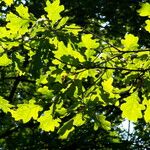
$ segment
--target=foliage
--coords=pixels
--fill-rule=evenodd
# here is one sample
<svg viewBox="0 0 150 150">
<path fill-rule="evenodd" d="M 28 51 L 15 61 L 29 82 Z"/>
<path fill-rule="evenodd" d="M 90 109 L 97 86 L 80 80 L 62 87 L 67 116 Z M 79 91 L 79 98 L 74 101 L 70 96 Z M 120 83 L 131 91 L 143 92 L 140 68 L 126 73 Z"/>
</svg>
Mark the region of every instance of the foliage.
<svg viewBox="0 0 150 150">
<path fill-rule="evenodd" d="M 149 72 L 150 68 L 149 49 L 139 43 L 139 37 L 128 32 L 123 38 L 122 36 L 119 42 L 105 36 L 93 33 L 88 29 L 82 27 L 72 22 L 70 17 L 63 16 L 61 15 L 65 9 L 63 5 L 61 5 L 59 0 L 54 0 L 53 2 L 47 1 L 43 10 L 45 13 L 38 18 L 30 12 L 27 6 L 21 4 L 17 5 L 12 1 L 4 0 L 6 7 L 14 6 L 14 11 L 9 11 L 4 18 L 6 24 L 0 27 L 0 56 L 0 80 L 1 78 L 0 104 L 1 114 L 8 117 L 9 125 L 2 127 L 1 138 L 8 131 L 15 131 L 24 128 L 24 135 L 31 133 L 30 127 L 34 128 L 35 131 L 41 138 L 42 132 L 54 135 L 55 139 L 68 140 L 72 138 L 78 131 L 84 134 L 80 129 L 88 124 L 92 128 L 96 131 L 100 130 L 106 132 L 108 143 L 121 143 L 121 138 L 118 133 L 114 131 L 116 127 L 124 118 L 136 122 L 142 118 L 148 123 L 150 119 L 149 116 L 149 101 L 150 97 L 149 92 Z M 150 3 L 143 3 L 138 11 L 140 16 L 149 17 L 149 12 Z M 145 28 L 146 32 L 150 32 L 150 26 L 149 19 L 147 19 Z M 122 112 L 115 115 L 115 111 Z M 50 148 L 49 145 L 43 148 Z M 1 143 L 6 142 L 4 139 Z M 16 136 L 21 133 L 18 132 Z"/>
</svg>

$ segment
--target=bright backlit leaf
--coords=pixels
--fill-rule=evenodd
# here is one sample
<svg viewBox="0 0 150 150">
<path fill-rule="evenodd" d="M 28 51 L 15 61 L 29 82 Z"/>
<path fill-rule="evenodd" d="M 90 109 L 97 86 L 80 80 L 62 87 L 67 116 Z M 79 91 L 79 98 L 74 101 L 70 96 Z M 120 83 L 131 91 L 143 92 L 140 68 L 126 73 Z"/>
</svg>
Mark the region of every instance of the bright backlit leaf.
<svg viewBox="0 0 150 150">
<path fill-rule="evenodd" d="M 17 7 L 16 6 L 16 11 L 17 11 L 20 17 L 27 19 L 29 19 L 30 16 L 28 12 L 28 8 L 23 6 L 22 4 L 20 5 Z"/>
<path fill-rule="evenodd" d="M 74 58 L 80 60 L 78 61 L 83 62 L 86 60 L 84 58 L 78 51 L 74 50 L 70 43 L 67 45 L 67 48 L 62 41 L 60 42 L 58 42 L 58 47 L 57 51 L 54 51 L 55 57 L 56 58 L 60 60 L 64 58 L 65 56 L 69 56 L 70 58 L 70 56 Z M 58 61 L 57 63 L 59 64 L 61 62 Z"/>
<path fill-rule="evenodd" d="M 0 53 L 3 53 L 4 51 L 3 47 L 1 45 L 0 47 Z"/>
<path fill-rule="evenodd" d="M 6 4 L 7 5 L 9 6 L 14 3 L 12 2 L 15 0 L 3 0 Z"/>
<path fill-rule="evenodd" d="M 45 111 L 41 117 L 37 119 L 39 120 L 36 121 L 40 122 L 40 126 L 39 127 L 43 130 L 48 132 L 49 131 L 54 131 L 57 126 L 58 128 L 60 124 L 58 124 L 62 121 L 58 118 L 56 119 L 54 119 L 51 113 L 51 110 L 47 110 L 49 111 Z"/>
<path fill-rule="evenodd" d="M 6 22 L 7 20 L 8 22 L 6 26 L 9 30 L 10 28 L 10 31 L 11 33 L 16 35 L 17 33 L 19 36 L 24 34 L 28 31 L 29 23 L 30 21 L 26 19 L 21 18 L 14 14 L 10 12 L 11 13 L 7 14 L 6 18 Z"/>
<path fill-rule="evenodd" d="M 25 59 L 25 57 L 21 55 L 17 52 L 16 54 L 16 58 L 17 58 L 21 61 L 19 62 L 23 62 Z"/>
<path fill-rule="evenodd" d="M 95 87 L 93 87 L 90 92 L 94 94 L 91 94 L 90 98 L 89 96 L 90 100 L 90 101 L 99 100 L 101 102 L 102 102 L 103 105 L 105 105 L 105 103 L 101 96 L 101 91 L 99 87 L 95 88 Z M 94 90 L 92 89 L 94 88 Z"/>
<path fill-rule="evenodd" d="M 77 78 L 80 80 L 81 80 L 88 77 L 89 76 L 90 77 L 94 77 L 94 79 L 97 73 L 96 69 L 83 69 L 79 71 Z"/>
<path fill-rule="evenodd" d="M 52 25 L 53 25 L 60 19 L 61 19 L 60 13 L 64 10 L 64 6 L 62 5 L 60 5 L 60 0 L 54 0 L 54 1 L 52 4 L 51 2 L 47 0 L 45 10 L 47 13 L 47 17 L 52 21 Z"/>
<path fill-rule="evenodd" d="M 98 130 L 99 127 L 101 127 L 106 130 L 110 130 L 111 128 L 111 123 L 108 121 L 107 121 L 105 116 L 101 114 L 102 115 L 96 115 L 96 119 L 94 123 L 94 129 L 95 131 Z"/>
<path fill-rule="evenodd" d="M 102 83 L 103 88 L 106 92 L 111 93 L 112 93 L 113 88 L 112 84 L 113 82 L 113 78 L 111 76 L 108 80 L 104 80 Z"/>
<path fill-rule="evenodd" d="M 120 37 L 114 38 L 105 34 L 105 26 L 99 30 L 101 34 L 92 34 L 92 24 L 86 28 L 81 27 L 73 23 L 74 17 L 61 17 L 61 14 L 64 9 L 59 0 L 47 0 L 46 4 L 40 5 L 45 8 L 45 14 L 35 15 L 31 14 L 32 10 L 24 0 L 19 1 L 11 0 L 3 0 L 5 3 L 0 14 L 2 22 L 0 29 L 0 91 L 4 97 L 0 97 L 0 111 L 5 113 L 9 112 L 5 121 L 9 121 L 5 128 L 4 123 L 2 123 L 2 134 L 11 130 L 20 131 L 21 122 L 17 123 L 18 127 L 11 127 L 9 123 L 15 123 L 10 116 L 16 121 L 21 121 L 24 123 L 30 122 L 35 125 L 34 127 L 37 132 L 37 123 L 42 131 L 39 133 L 48 132 L 53 132 L 54 136 L 58 134 L 60 139 L 66 139 L 75 131 L 81 131 L 81 129 L 76 129 L 82 126 L 85 133 L 84 124 L 94 124 L 94 130 L 102 129 L 107 130 L 111 130 L 111 124 L 108 120 L 112 122 L 113 128 L 117 120 L 120 121 L 125 118 L 135 122 L 140 118 L 144 118 L 146 123 L 150 123 L 150 104 L 149 100 L 141 101 L 145 96 L 149 99 L 149 68 L 150 64 L 149 55 L 149 51 L 142 39 L 138 42 L 139 38 L 132 34 L 128 34 L 121 40 L 122 46 L 119 41 Z M 138 12 L 142 16 L 150 17 L 150 4 L 146 2 Z M 150 19 L 147 19 L 145 29 L 150 33 Z M 113 136 L 109 140 L 117 142 L 115 138 L 116 134 L 106 135 Z M 30 101 L 25 103 L 25 98 L 34 97 Z M 124 27 L 129 31 L 131 28 L 126 24 Z M 117 109 L 122 110 L 122 119 L 121 115 Z M 8 100 L 2 98 L 7 96 Z M 66 10 L 65 15 L 70 11 Z M 139 29 L 142 34 L 142 27 Z M 115 121 L 112 120 L 116 116 Z M 93 20 L 88 19 L 89 22 Z M 74 137 L 79 133 L 77 132 Z M 51 105 L 49 109 L 47 107 Z"/>
<path fill-rule="evenodd" d="M 83 35 L 82 36 L 82 41 L 81 45 L 87 48 L 88 49 L 93 49 L 99 47 L 99 42 L 98 44 L 96 39 L 92 39 L 92 36 L 94 35 L 90 34 L 85 34 Z"/>
<path fill-rule="evenodd" d="M 139 15 L 142 16 L 150 16 L 150 4 L 148 3 L 142 3 L 141 7 L 138 11 Z"/>
<path fill-rule="evenodd" d="M 95 58 L 95 56 L 92 56 L 97 52 L 93 49 L 87 49 L 85 52 L 85 53 L 87 60 L 89 60 L 93 58 L 94 60 Z"/>
<path fill-rule="evenodd" d="M 16 74 L 20 76 L 25 75 L 25 72 L 24 72 L 19 68 L 17 63 L 15 61 L 15 66 Z"/>
<path fill-rule="evenodd" d="M 78 126 L 80 126 L 84 124 L 85 123 L 85 119 L 83 119 L 83 114 L 81 113 L 77 113 L 79 114 L 75 114 L 77 115 L 73 118 L 74 122 L 73 120 L 73 125 Z"/>
<path fill-rule="evenodd" d="M 9 109 L 13 107 L 14 106 L 8 103 L 10 102 L 4 99 L 4 98 L 0 96 L 0 109 L 4 110 L 2 111 L 6 113 L 11 110 Z"/>
<path fill-rule="evenodd" d="M 1 35 L 0 33 L 0 38 L 6 37 L 10 36 L 10 32 L 4 27 L 0 27 L 0 31 Z"/>
<path fill-rule="evenodd" d="M 48 75 L 41 75 L 39 79 L 36 80 L 36 83 L 37 85 L 42 84 L 47 84 L 48 83 L 47 76 Z"/>
<path fill-rule="evenodd" d="M 97 118 L 100 122 L 103 129 L 104 128 L 106 130 L 110 130 L 111 128 L 111 123 L 110 122 L 106 120 L 106 116 L 105 116 L 101 114 L 102 115 L 98 115 Z"/>
<path fill-rule="evenodd" d="M 129 97 L 125 98 L 126 102 L 121 105 L 122 115 L 123 118 L 127 118 L 129 120 L 136 122 L 138 118 L 142 118 L 142 112 L 140 111 L 144 110 L 145 107 L 141 104 L 139 103 L 139 99 L 138 94 L 139 93 L 136 92 L 132 93 Z"/>
<path fill-rule="evenodd" d="M 0 56 L 0 66 L 7 66 L 11 64 L 12 62 L 12 60 L 8 58 L 7 54 L 2 54 L 4 55 Z"/>
<path fill-rule="evenodd" d="M 81 27 L 74 24 L 70 24 L 72 25 L 68 25 L 63 29 L 67 30 L 67 32 L 74 34 L 76 37 L 80 31 L 82 31 Z"/>
<path fill-rule="evenodd" d="M 146 26 L 145 27 L 146 31 L 150 32 L 150 20 L 146 20 L 145 23 L 146 21 Z"/>
<path fill-rule="evenodd" d="M 66 139 L 69 135 L 75 128 L 73 125 L 73 119 L 70 119 L 70 120 L 64 123 L 62 127 L 58 130 L 59 138 L 62 139 Z"/>
<path fill-rule="evenodd" d="M 42 94 L 46 95 L 50 95 L 48 96 L 53 95 L 52 92 L 52 90 L 49 90 L 47 86 L 45 86 L 40 88 L 37 90 L 37 91 Z"/>
<path fill-rule="evenodd" d="M 67 109 L 63 107 L 63 102 L 58 103 L 60 104 L 56 104 L 56 111 L 58 114 L 63 116 L 64 115 L 67 113 Z"/>
<path fill-rule="evenodd" d="M 124 48 L 124 50 L 136 50 L 139 45 L 138 46 L 138 42 L 139 38 L 131 34 L 126 34 L 125 37 L 125 39 L 122 39 L 121 42 L 123 44 Z"/>
<path fill-rule="evenodd" d="M 19 107 L 15 110 L 12 110 L 10 111 L 12 115 L 12 116 L 16 121 L 21 120 L 24 122 L 22 123 L 26 123 L 31 120 L 31 118 L 35 119 L 35 121 L 38 117 L 39 110 L 40 111 L 42 111 L 42 107 L 33 103 L 35 103 L 35 100 L 31 99 L 28 104 L 20 104 L 16 105 Z"/>
<path fill-rule="evenodd" d="M 77 77 L 79 80 L 83 80 L 81 79 L 86 78 L 90 75 L 89 74 L 88 70 L 83 70 L 80 72 L 79 73 Z"/>
<path fill-rule="evenodd" d="M 63 26 L 65 25 L 69 18 L 70 17 L 66 17 L 62 18 L 56 28 L 59 29 Z"/>
</svg>

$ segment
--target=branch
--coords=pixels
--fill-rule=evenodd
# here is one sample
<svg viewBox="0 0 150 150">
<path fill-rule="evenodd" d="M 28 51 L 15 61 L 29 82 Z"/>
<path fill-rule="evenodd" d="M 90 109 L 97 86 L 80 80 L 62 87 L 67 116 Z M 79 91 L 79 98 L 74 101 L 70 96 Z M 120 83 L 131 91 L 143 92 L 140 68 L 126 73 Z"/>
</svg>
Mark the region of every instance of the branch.
<svg viewBox="0 0 150 150">
<path fill-rule="evenodd" d="M 143 72 L 150 71 L 150 68 L 145 69 L 141 68 L 142 69 L 131 69 L 125 68 L 115 67 L 117 68 L 113 67 L 109 67 L 97 66 L 93 66 L 92 68 L 105 69 L 116 70 L 120 70 L 124 71 L 122 70 L 133 72 Z M 89 69 L 90 69 L 90 68 L 89 67 Z"/>
<path fill-rule="evenodd" d="M 122 50 L 118 51 L 124 53 L 122 54 L 128 53 L 132 53 L 132 52 L 136 53 L 143 52 L 150 52 L 150 49 L 138 49 L 140 50 L 136 49 L 138 50 L 129 50 L 125 51 L 127 50 L 123 51 Z M 109 51 L 112 52 L 117 52 L 115 51 Z"/>
<path fill-rule="evenodd" d="M 14 82 L 13 86 L 8 97 L 9 102 L 12 103 L 13 99 L 14 96 L 18 85 L 19 85 L 20 80 L 20 76 L 16 77 L 16 78 Z"/>
<path fill-rule="evenodd" d="M 86 29 L 82 29 L 85 31 L 91 34 L 92 34 L 97 38 L 98 38 L 109 45 L 110 46 L 117 50 L 119 52 L 125 53 L 129 53 L 136 52 L 134 53 L 142 52 L 146 52 L 146 51 L 150 52 L 150 51 L 149 47 L 148 49 L 144 49 L 138 50 L 139 49 L 135 50 L 130 50 L 124 51 L 119 49 L 115 46 L 107 41 L 101 38 L 102 37 L 96 34 L 91 32 L 92 31 L 87 31 Z M 113 52 L 112 50 L 111 52 Z M 115 50 L 115 52 L 116 52 L 116 51 Z"/>
<path fill-rule="evenodd" d="M 24 77 L 25 76 L 20 76 L 20 81 L 23 82 L 33 83 L 33 84 L 37 82 L 33 80 L 29 80 Z M 15 80 L 19 77 L 5 77 L 7 78 L 3 78 L 3 80 Z"/>
</svg>

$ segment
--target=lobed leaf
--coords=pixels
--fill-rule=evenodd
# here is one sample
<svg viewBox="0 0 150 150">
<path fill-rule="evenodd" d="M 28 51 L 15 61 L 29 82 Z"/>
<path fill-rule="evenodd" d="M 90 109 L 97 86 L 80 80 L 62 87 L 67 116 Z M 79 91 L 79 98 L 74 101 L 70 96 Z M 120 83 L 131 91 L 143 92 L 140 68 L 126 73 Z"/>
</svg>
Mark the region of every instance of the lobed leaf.
<svg viewBox="0 0 150 150">
<path fill-rule="evenodd" d="M 7 4 L 5 5 L 11 6 L 9 5 L 13 4 L 14 0 L 2 0 Z"/>
<path fill-rule="evenodd" d="M 146 23 L 145 30 L 149 32 L 150 32 L 150 20 L 146 20 L 145 23 Z"/>
<path fill-rule="evenodd" d="M 47 17 L 52 21 L 52 25 L 53 25 L 60 19 L 61 19 L 60 13 L 64 10 L 64 6 L 62 5 L 60 5 L 60 0 L 54 0 L 54 1 L 52 4 L 51 2 L 47 0 L 45 10 L 47 13 Z"/>
<path fill-rule="evenodd" d="M 140 111 L 144 110 L 145 107 L 137 101 L 139 101 L 138 93 L 137 92 L 133 92 L 135 93 L 132 93 L 129 97 L 125 98 L 126 102 L 122 104 L 120 108 L 121 108 L 122 112 L 122 116 L 123 118 L 127 118 L 129 120 L 136 122 L 138 118 L 142 118 L 142 112 Z"/>
<path fill-rule="evenodd" d="M 60 124 L 58 123 L 62 121 L 58 118 L 56 119 L 53 119 L 52 115 L 51 112 L 52 114 L 51 110 L 48 110 L 47 112 L 46 110 L 40 118 L 39 117 L 37 121 L 40 122 L 40 126 L 39 127 L 43 130 L 47 132 L 50 131 L 54 131 L 57 126 L 58 128 Z"/>
<path fill-rule="evenodd" d="M 136 12 L 138 12 L 140 16 L 149 16 L 150 18 L 150 3 L 146 2 L 147 3 L 142 3 L 141 8 Z"/>
<path fill-rule="evenodd" d="M 59 138 L 62 139 L 66 139 L 69 135 L 75 128 L 73 125 L 73 119 L 70 119 L 70 120 L 64 123 L 62 127 L 58 130 Z"/>
<path fill-rule="evenodd" d="M 83 119 L 83 114 L 81 113 L 80 113 L 76 114 L 77 115 L 73 118 L 74 122 L 73 120 L 73 125 L 78 126 L 79 126 L 83 125 L 86 121 L 87 120 Z"/>
<path fill-rule="evenodd" d="M 7 54 L 3 54 L 0 58 L 0 66 L 7 66 L 11 64 L 12 62 L 12 60 L 8 58 Z"/>
<path fill-rule="evenodd" d="M 8 103 L 10 102 L 4 99 L 4 98 L 0 96 L 0 109 L 4 110 L 2 111 L 6 113 L 10 111 L 10 107 L 11 108 L 14 106 Z"/>
<path fill-rule="evenodd" d="M 31 118 L 35 119 L 35 121 L 38 117 L 38 114 L 40 110 L 41 112 L 43 108 L 41 106 L 34 104 L 35 102 L 35 100 L 31 99 L 28 104 L 20 104 L 16 105 L 19 107 L 15 110 L 12 110 L 10 111 L 12 115 L 12 116 L 16 121 L 21 120 L 24 122 L 22 123 L 26 123 L 31 120 Z"/>
<path fill-rule="evenodd" d="M 128 50 L 133 51 L 131 50 L 136 50 L 139 45 L 138 46 L 138 42 L 139 38 L 131 34 L 126 34 L 125 37 L 125 39 L 121 40 L 122 45 L 123 43 L 124 49 L 124 50 Z"/>
<path fill-rule="evenodd" d="M 96 39 L 92 39 L 93 35 L 91 34 L 86 34 L 82 35 L 82 39 L 81 37 L 82 41 L 82 45 L 88 49 L 95 49 L 95 48 L 99 47 L 99 44 Z"/>
<path fill-rule="evenodd" d="M 111 76 L 108 80 L 104 80 L 102 83 L 103 88 L 106 92 L 111 93 L 112 93 L 113 88 L 112 84 L 113 82 L 113 78 Z"/>
<path fill-rule="evenodd" d="M 7 14 L 6 18 L 6 22 L 7 20 L 8 22 L 6 26 L 10 31 L 10 33 L 12 33 L 15 37 L 18 33 L 19 36 L 24 34 L 29 31 L 28 30 L 30 20 L 25 19 L 21 18 L 14 14 L 10 12 L 11 13 Z"/>
<path fill-rule="evenodd" d="M 22 4 L 20 5 L 17 7 L 16 6 L 16 11 L 17 11 L 20 17 L 28 20 L 30 16 L 28 12 L 28 7 L 24 7 Z"/>
</svg>

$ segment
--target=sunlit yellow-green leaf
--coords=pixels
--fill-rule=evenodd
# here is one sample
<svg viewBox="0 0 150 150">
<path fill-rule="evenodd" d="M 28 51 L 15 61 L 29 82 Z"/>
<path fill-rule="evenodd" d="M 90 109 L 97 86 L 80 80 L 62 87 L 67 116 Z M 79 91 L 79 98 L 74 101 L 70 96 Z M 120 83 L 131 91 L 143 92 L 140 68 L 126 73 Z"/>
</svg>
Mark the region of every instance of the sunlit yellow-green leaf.
<svg viewBox="0 0 150 150">
<path fill-rule="evenodd" d="M 109 80 L 107 79 L 112 78 L 114 70 L 109 69 L 105 71 L 102 77 L 104 80 Z M 109 65 L 108 66 L 109 68 Z"/>
<path fill-rule="evenodd" d="M 74 49 L 73 48 L 69 42 L 67 46 L 67 48 L 62 41 L 60 42 L 58 42 L 58 49 L 59 50 L 55 51 L 54 50 L 55 58 L 60 59 L 60 60 L 66 56 L 71 56 L 75 58 L 76 59 L 77 58 L 80 62 L 84 62 L 85 60 L 83 56 L 77 51 Z M 59 60 L 58 63 L 60 63 Z"/>
<path fill-rule="evenodd" d="M 106 130 L 110 130 L 111 128 L 111 123 L 110 122 L 106 120 L 106 116 L 102 115 L 97 116 L 98 119 L 101 123 L 102 128 L 104 128 Z"/>
<path fill-rule="evenodd" d="M 7 66 L 11 64 L 12 62 L 12 60 L 8 58 L 7 54 L 2 54 L 4 55 L 0 56 L 0 66 Z"/>
<path fill-rule="evenodd" d="M 6 20 L 8 22 L 6 26 L 9 30 L 10 28 L 10 31 L 15 37 L 17 33 L 19 36 L 26 33 L 28 30 L 30 20 L 24 19 L 19 17 L 11 12 L 8 14 L 7 13 Z"/>
<path fill-rule="evenodd" d="M 113 137 L 117 137 L 118 135 L 117 131 L 112 131 L 108 134 Z"/>
<path fill-rule="evenodd" d="M 19 62 L 23 62 L 25 59 L 25 57 L 21 55 L 17 52 L 16 54 L 16 58 L 17 58 L 21 61 Z"/>
<path fill-rule="evenodd" d="M 77 77 L 80 81 L 81 80 L 88 77 L 88 76 L 91 77 L 95 78 L 95 77 L 97 73 L 96 69 L 82 69 L 81 71 L 80 69 Z"/>
<path fill-rule="evenodd" d="M 14 0 L 2 0 L 7 4 L 5 5 L 11 6 L 9 5 L 13 4 Z"/>
<path fill-rule="evenodd" d="M 67 30 L 67 32 L 74 34 L 76 37 L 80 31 L 82 31 L 81 27 L 74 24 L 70 24 L 72 25 L 68 25 L 63 29 Z"/>
<path fill-rule="evenodd" d="M 17 11 L 20 17 L 27 19 L 29 19 L 30 16 L 28 12 L 28 7 L 24 7 L 22 4 L 20 5 L 17 7 L 16 6 L 16 11 Z"/>
<path fill-rule="evenodd" d="M 87 120 L 83 119 L 83 114 L 81 113 L 80 113 L 76 114 L 77 115 L 73 118 L 74 122 L 73 120 L 73 125 L 78 126 L 79 126 L 83 125 L 86 121 Z"/>
<path fill-rule="evenodd" d="M 0 31 L 1 35 L 0 33 L 0 38 L 6 37 L 10 36 L 10 32 L 4 27 L 0 27 Z"/>
<path fill-rule="evenodd" d="M 122 39 L 121 42 L 123 44 L 124 48 L 124 50 L 132 50 L 130 51 L 135 50 L 136 50 L 139 45 L 138 46 L 138 42 L 139 38 L 131 34 L 126 34 L 125 37 L 125 39 Z"/>
<path fill-rule="evenodd" d="M 87 49 L 85 52 L 85 53 L 87 60 L 91 60 L 89 59 L 93 60 L 92 59 L 94 60 L 95 58 L 94 54 L 96 54 L 96 51 L 93 49 Z"/>
<path fill-rule="evenodd" d="M 111 123 L 105 119 L 107 118 L 102 114 L 100 115 L 96 115 L 96 119 L 94 123 L 94 130 L 98 130 L 99 127 L 101 127 L 106 130 L 110 130 L 111 128 Z"/>
<path fill-rule="evenodd" d="M 40 122 L 40 126 L 39 127 L 43 130 L 48 132 L 49 131 L 54 131 L 57 126 L 58 128 L 60 124 L 58 123 L 62 121 L 58 118 L 56 119 L 55 119 L 52 117 L 51 110 L 47 110 L 49 111 L 45 111 L 40 118 L 39 117 L 37 121 Z"/>
<path fill-rule="evenodd" d="M 0 47 L 0 53 L 3 53 L 4 51 L 3 47 L 1 45 Z"/>
<path fill-rule="evenodd" d="M 103 88 L 106 92 L 111 93 L 113 89 L 112 82 L 113 84 L 113 78 L 111 76 L 108 80 L 104 80 L 102 83 Z"/>
<path fill-rule="evenodd" d="M 47 0 L 45 10 L 47 13 L 47 17 L 52 21 L 52 25 L 53 25 L 60 19 L 61 19 L 60 13 L 64 10 L 64 6 L 62 5 L 60 5 L 60 0 L 54 0 L 54 2 L 52 3 L 48 0 Z"/>
<path fill-rule="evenodd" d="M 73 119 L 70 119 L 70 120 L 64 123 L 62 127 L 58 130 L 59 138 L 62 139 L 66 139 L 69 135 L 75 128 L 73 125 Z"/>
<path fill-rule="evenodd" d="M 16 74 L 20 76 L 25 75 L 25 72 L 24 72 L 19 68 L 17 63 L 15 61 L 15 66 Z"/>
<path fill-rule="evenodd" d="M 70 17 L 65 17 L 63 18 L 62 18 L 56 28 L 56 29 L 60 29 L 61 27 L 65 25 L 69 18 Z"/>
<path fill-rule="evenodd" d="M 10 111 L 10 107 L 11 108 L 14 106 L 8 103 L 10 102 L 4 99 L 4 98 L 0 96 L 0 109 L 4 110 L 2 111 L 6 113 Z"/>
<path fill-rule="evenodd" d="M 12 110 L 10 111 L 12 115 L 12 116 L 16 121 L 21 120 L 24 122 L 22 123 L 26 123 L 31 120 L 31 118 L 35 119 L 35 121 L 38 117 L 39 110 L 40 111 L 42 111 L 42 107 L 33 103 L 35 103 L 35 100 L 31 99 L 28 104 L 20 104 L 16 105 L 19 107 L 15 110 Z"/>
<path fill-rule="evenodd" d="M 139 99 L 138 94 L 139 93 L 136 92 L 132 93 L 129 97 L 125 98 L 126 102 L 121 105 L 122 115 L 123 118 L 127 118 L 129 120 L 136 122 L 138 118 L 142 118 L 142 114 L 141 109 L 142 111 L 145 107 L 141 104 L 139 103 Z"/>
<path fill-rule="evenodd" d="M 9 50 L 13 47 L 17 47 L 19 44 L 19 42 L 17 41 L 5 41 L 7 42 L 3 42 L 1 43 L 2 47 L 8 50 Z M 3 37 L 9 37 L 9 38 L 13 37 L 14 39 L 14 35 L 10 34 L 5 33 L 7 34 Z M 10 33 L 11 33 L 11 32 L 10 31 Z"/>
<path fill-rule="evenodd" d="M 87 94 L 91 93 L 90 96 L 86 97 L 88 98 L 86 99 L 92 101 L 97 100 L 101 102 L 103 106 L 105 105 L 105 101 L 102 99 L 101 95 L 101 91 L 99 87 L 95 87 L 93 86 L 88 90 Z M 86 101 L 85 102 L 86 104 Z M 87 101 L 87 102 L 88 102 L 89 101 Z"/>
<path fill-rule="evenodd" d="M 54 94 L 52 94 L 53 91 L 48 89 L 48 87 L 46 86 L 40 88 L 39 87 L 37 91 L 42 94 L 49 95 L 49 96 Z"/>
<path fill-rule="evenodd" d="M 59 114 L 63 116 L 64 115 L 67 113 L 67 109 L 63 107 L 63 101 L 58 104 L 56 104 L 56 110 L 55 111 Z"/>
<path fill-rule="evenodd" d="M 81 73 L 80 71 L 77 77 L 79 80 L 83 80 L 81 79 L 86 78 L 90 75 L 89 74 L 88 70 L 84 70 L 82 71 L 81 69 Z"/>
<path fill-rule="evenodd" d="M 99 127 L 99 123 L 98 122 L 94 122 L 94 130 L 97 131 Z"/>
<path fill-rule="evenodd" d="M 146 20 L 145 23 L 146 21 L 146 26 L 145 27 L 146 31 L 150 32 L 150 20 Z"/>
<path fill-rule="evenodd" d="M 47 79 L 47 75 L 41 75 L 39 80 L 38 78 L 36 81 L 36 83 L 37 85 L 42 84 L 47 84 L 48 83 Z"/>
<path fill-rule="evenodd" d="M 92 39 L 93 35 L 91 34 L 86 34 L 82 35 L 82 41 L 81 45 L 82 45 L 88 49 L 92 49 L 93 47 L 93 49 L 98 47 L 99 45 L 99 44 L 96 39 Z"/>
<path fill-rule="evenodd" d="M 138 11 L 139 15 L 142 16 L 149 16 L 150 18 L 150 3 L 142 3 L 141 7 Z"/>
<path fill-rule="evenodd" d="M 66 132 L 62 135 L 59 136 L 59 139 L 63 139 L 61 140 L 66 139 L 67 139 L 67 138 L 72 131 L 75 131 L 73 130 L 75 129 L 73 125 L 72 128 L 68 130 L 66 130 Z"/>
</svg>

